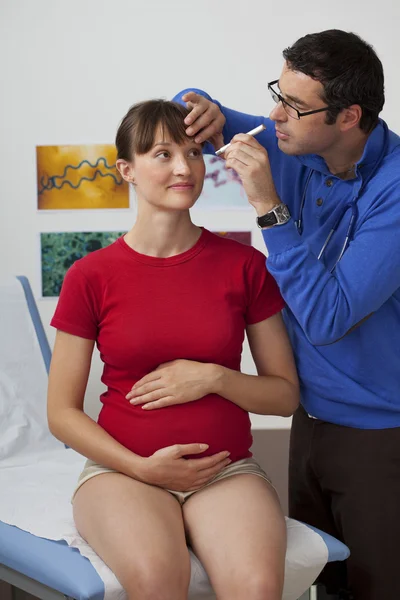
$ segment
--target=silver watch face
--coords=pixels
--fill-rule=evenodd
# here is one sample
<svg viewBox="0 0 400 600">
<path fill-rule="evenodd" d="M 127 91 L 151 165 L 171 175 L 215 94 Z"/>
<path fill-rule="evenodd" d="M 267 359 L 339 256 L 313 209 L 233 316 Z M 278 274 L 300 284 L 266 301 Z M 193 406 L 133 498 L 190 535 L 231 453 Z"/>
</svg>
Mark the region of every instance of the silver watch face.
<svg viewBox="0 0 400 600">
<path fill-rule="evenodd" d="M 274 212 L 277 218 L 277 224 L 281 224 L 285 223 L 289 220 L 291 216 L 287 206 L 283 203 L 274 208 Z"/>
<path fill-rule="evenodd" d="M 282 203 L 272 208 L 269 212 L 262 216 L 257 218 L 257 225 L 261 228 L 266 228 L 273 227 L 277 225 L 285 224 L 291 217 L 288 207 Z"/>
</svg>

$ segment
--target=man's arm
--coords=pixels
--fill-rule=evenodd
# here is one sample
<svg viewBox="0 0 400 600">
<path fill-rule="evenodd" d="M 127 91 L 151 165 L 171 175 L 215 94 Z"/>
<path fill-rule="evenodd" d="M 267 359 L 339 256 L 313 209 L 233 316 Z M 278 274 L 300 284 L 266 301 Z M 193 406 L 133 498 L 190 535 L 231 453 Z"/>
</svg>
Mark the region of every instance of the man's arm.
<svg viewBox="0 0 400 600">
<path fill-rule="evenodd" d="M 316 257 L 301 239 L 292 221 L 282 226 L 262 231 L 269 254 L 267 267 L 278 283 L 282 295 L 311 343 L 315 345 L 326 345 L 336 342 L 359 326 L 385 303 L 400 287 L 400 237 L 398 233 L 400 226 L 399 196 L 394 197 L 394 189 L 391 197 L 382 197 L 379 205 L 359 227 L 351 244 L 332 274 Z"/>
<path fill-rule="evenodd" d="M 277 282 L 282 295 L 310 342 L 315 345 L 326 345 L 336 342 L 382 306 L 400 287 L 400 207 L 399 178 L 396 164 L 386 166 L 368 187 L 368 198 L 364 198 L 370 206 L 368 213 L 357 224 L 354 238 L 332 274 L 314 254 L 297 230 L 293 218 L 286 224 L 266 229 L 262 232 L 268 251 L 268 269 Z M 226 167 L 235 169 L 240 176 L 249 201 L 254 207 L 258 215 L 263 215 L 280 201 L 273 182 L 267 151 L 252 137 L 241 134 L 236 136 L 231 145 L 225 152 Z M 394 156 L 393 161 L 400 160 Z"/>
</svg>

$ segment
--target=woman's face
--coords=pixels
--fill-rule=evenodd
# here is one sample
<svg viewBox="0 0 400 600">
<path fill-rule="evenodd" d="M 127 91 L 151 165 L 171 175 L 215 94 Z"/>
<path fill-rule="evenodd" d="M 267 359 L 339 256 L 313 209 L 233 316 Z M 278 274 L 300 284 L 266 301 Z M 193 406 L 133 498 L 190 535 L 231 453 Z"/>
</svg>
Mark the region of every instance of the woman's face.
<svg viewBox="0 0 400 600">
<path fill-rule="evenodd" d="M 143 155 L 136 155 L 131 165 L 131 175 L 133 179 L 138 199 L 159 208 L 177 210 L 185 210 L 193 206 L 201 193 L 203 187 L 205 172 L 205 166 L 203 158 L 201 145 L 188 138 L 183 143 L 178 144 L 172 140 L 168 134 L 159 127 L 155 136 L 155 141 L 150 151 Z"/>
</svg>

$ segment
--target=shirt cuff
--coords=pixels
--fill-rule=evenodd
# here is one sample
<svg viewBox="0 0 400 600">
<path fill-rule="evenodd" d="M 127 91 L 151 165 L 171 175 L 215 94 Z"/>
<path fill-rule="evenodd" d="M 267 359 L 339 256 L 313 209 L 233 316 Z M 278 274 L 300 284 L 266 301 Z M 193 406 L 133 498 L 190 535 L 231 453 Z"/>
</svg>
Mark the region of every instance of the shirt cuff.
<svg viewBox="0 0 400 600">
<path fill-rule="evenodd" d="M 286 224 L 274 226 L 268 229 L 262 229 L 262 235 L 269 255 L 282 253 L 296 246 L 298 246 L 303 242 L 297 230 L 294 220 L 290 219 Z"/>
</svg>

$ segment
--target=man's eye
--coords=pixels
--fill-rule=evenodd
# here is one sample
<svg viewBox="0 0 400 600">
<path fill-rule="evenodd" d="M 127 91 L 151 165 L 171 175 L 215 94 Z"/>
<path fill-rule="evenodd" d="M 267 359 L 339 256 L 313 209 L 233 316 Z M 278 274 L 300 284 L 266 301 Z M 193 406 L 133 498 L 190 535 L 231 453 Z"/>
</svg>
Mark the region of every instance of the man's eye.
<svg viewBox="0 0 400 600">
<path fill-rule="evenodd" d="M 292 101 L 288 104 L 300 111 L 302 110 L 302 106 L 297 103 L 297 102 Z"/>
</svg>

